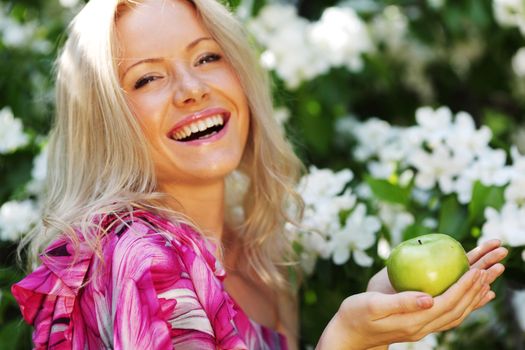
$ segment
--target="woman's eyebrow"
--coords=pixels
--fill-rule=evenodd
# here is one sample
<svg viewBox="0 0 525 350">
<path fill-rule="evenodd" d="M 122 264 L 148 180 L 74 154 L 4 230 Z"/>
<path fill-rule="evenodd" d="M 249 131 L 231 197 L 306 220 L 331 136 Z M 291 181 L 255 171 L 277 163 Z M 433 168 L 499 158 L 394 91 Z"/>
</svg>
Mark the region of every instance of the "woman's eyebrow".
<svg viewBox="0 0 525 350">
<path fill-rule="evenodd" d="M 191 49 L 201 42 L 202 41 L 210 40 L 213 41 L 213 38 L 209 37 L 201 37 L 196 39 L 189 44 L 187 45 L 186 50 L 187 51 Z"/>
<path fill-rule="evenodd" d="M 134 63 L 127 68 L 124 72 L 122 76 L 124 77 L 129 70 L 134 67 L 140 64 L 145 63 L 155 63 L 159 62 L 163 60 L 162 58 L 145 58 L 147 59 L 142 59 Z M 193 48 L 201 42 L 204 41 L 209 40 L 213 41 L 214 39 L 210 37 L 201 37 L 194 40 L 187 45 L 185 49 L 187 51 L 191 50 Z"/>
</svg>

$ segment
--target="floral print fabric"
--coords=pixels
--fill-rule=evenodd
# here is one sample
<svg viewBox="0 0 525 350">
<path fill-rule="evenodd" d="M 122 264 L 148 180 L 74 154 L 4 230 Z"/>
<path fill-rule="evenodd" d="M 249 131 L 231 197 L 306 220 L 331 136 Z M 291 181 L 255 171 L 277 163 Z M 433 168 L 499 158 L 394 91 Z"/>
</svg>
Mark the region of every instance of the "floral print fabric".
<svg viewBox="0 0 525 350">
<path fill-rule="evenodd" d="M 224 289 L 225 272 L 210 250 L 211 246 L 190 227 L 183 225 L 177 226 L 169 221 L 146 211 L 136 211 L 111 225 L 107 235 L 102 238 L 102 259 L 97 258 L 86 242 L 81 241 L 77 244 L 65 239 L 60 239 L 49 246 L 41 257 L 42 265 L 24 279 L 13 286 L 12 291 L 19 304 L 25 321 L 34 326 L 33 341 L 36 349 L 248 349 L 253 350 L 286 349 L 286 342 L 282 335 L 250 320 Z M 107 226 L 114 217 L 104 219 Z"/>
</svg>

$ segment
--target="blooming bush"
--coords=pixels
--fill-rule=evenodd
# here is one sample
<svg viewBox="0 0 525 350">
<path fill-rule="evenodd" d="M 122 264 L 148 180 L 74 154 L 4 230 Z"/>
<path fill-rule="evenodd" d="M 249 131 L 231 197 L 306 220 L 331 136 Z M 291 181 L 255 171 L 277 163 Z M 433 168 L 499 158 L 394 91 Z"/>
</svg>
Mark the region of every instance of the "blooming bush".
<svg viewBox="0 0 525 350">
<path fill-rule="evenodd" d="M 293 240 L 305 275 L 300 290 L 302 348 L 314 345 L 327 322 L 347 295 L 364 291 L 371 276 L 382 268 L 391 248 L 406 239 L 430 232 L 444 232 L 458 239 L 467 250 L 488 239 L 499 238 L 510 250 L 504 275 L 494 284 L 497 300 L 471 315 L 461 327 L 441 334 L 432 334 L 417 343 L 392 345 L 390 349 L 518 349 L 525 344 L 525 126 L 522 120 L 525 109 L 525 6 L 522 0 L 395 1 L 343 0 L 326 8 L 322 1 L 294 1 L 246 0 L 230 1 L 258 45 L 262 65 L 271 72 L 275 88 L 276 117 L 289 136 L 308 169 L 297 188 L 305 200 L 305 216 L 300 226 L 287 225 L 286 232 Z M 63 27 L 80 6 L 78 0 L 42 1 L 25 2 L 0 1 L 0 117 L 0 343 L 8 348 L 30 348 L 29 328 L 20 322 L 19 313 L 8 287 L 24 274 L 15 262 L 16 241 L 31 228 L 38 216 L 38 203 L 45 175 L 46 137 L 53 112 L 52 62 L 63 40 Z M 228 198 L 233 205 L 238 198 Z"/>
</svg>

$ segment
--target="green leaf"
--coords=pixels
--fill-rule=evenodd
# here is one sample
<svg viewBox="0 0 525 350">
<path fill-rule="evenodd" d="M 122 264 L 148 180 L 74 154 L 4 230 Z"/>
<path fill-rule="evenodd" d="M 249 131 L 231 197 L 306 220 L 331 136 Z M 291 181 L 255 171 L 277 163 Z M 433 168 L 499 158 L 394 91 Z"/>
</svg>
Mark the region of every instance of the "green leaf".
<svg viewBox="0 0 525 350">
<path fill-rule="evenodd" d="M 0 327 L 0 343 L 3 349 L 31 349 L 31 336 L 30 338 L 31 331 L 29 327 L 24 323 L 20 320 L 14 320 Z"/>
<path fill-rule="evenodd" d="M 506 114 L 496 110 L 490 109 L 486 109 L 484 112 L 484 124 L 490 128 L 494 136 L 494 137 L 498 137 L 502 136 L 514 128 L 513 127 L 512 118 Z"/>
<path fill-rule="evenodd" d="M 403 241 L 417 237 L 426 234 L 432 233 L 434 230 L 428 227 L 418 224 L 413 224 L 409 226 L 403 231 Z"/>
<path fill-rule="evenodd" d="M 477 181 L 473 187 L 472 197 L 471 201 L 468 206 L 469 216 L 469 221 L 472 223 L 479 222 L 483 220 L 483 215 L 485 207 L 492 207 L 498 210 L 502 207 L 505 201 L 504 198 L 504 187 L 486 186 Z"/>
<path fill-rule="evenodd" d="M 408 204 L 410 196 L 410 188 L 401 187 L 393 184 L 386 180 L 382 179 L 378 179 L 371 177 L 367 176 L 366 179 L 367 184 L 369 185 L 372 191 L 377 198 L 391 203 L 401 204 L 406 206 Z"/>
<path fill-rule="evenodd" d="M 466 237 L 469 225 L 467 219 L 468 213 L 465 207 L 459 204 L 455 196 L 448 196 L 442 201 L 439 219 L 438 232 L 450 235 L 459 241 Z"/>
<path fill-rule="evenodd" d="M 240 2 L 240 0 L 221 0 L 220 2 L 225 6 L 232 10 L 233 11 L 239 6 Z"/>
</svg>

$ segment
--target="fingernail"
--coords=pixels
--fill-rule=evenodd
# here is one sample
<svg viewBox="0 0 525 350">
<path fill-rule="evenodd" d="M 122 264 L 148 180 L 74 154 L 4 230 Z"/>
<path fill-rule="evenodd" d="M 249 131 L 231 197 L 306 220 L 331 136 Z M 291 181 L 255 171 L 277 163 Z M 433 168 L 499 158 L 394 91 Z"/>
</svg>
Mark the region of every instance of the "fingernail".
<svg viewBox="0 0 525 350">
<path fill-rule="evenodd" d="M 421 309 L 426 309 L 432 307 L 433 303 L 433 298 L 428 296 L 420 296 L 422 297 L 418 297 L 416 302 L 418 307 Z"/>
</svg>

